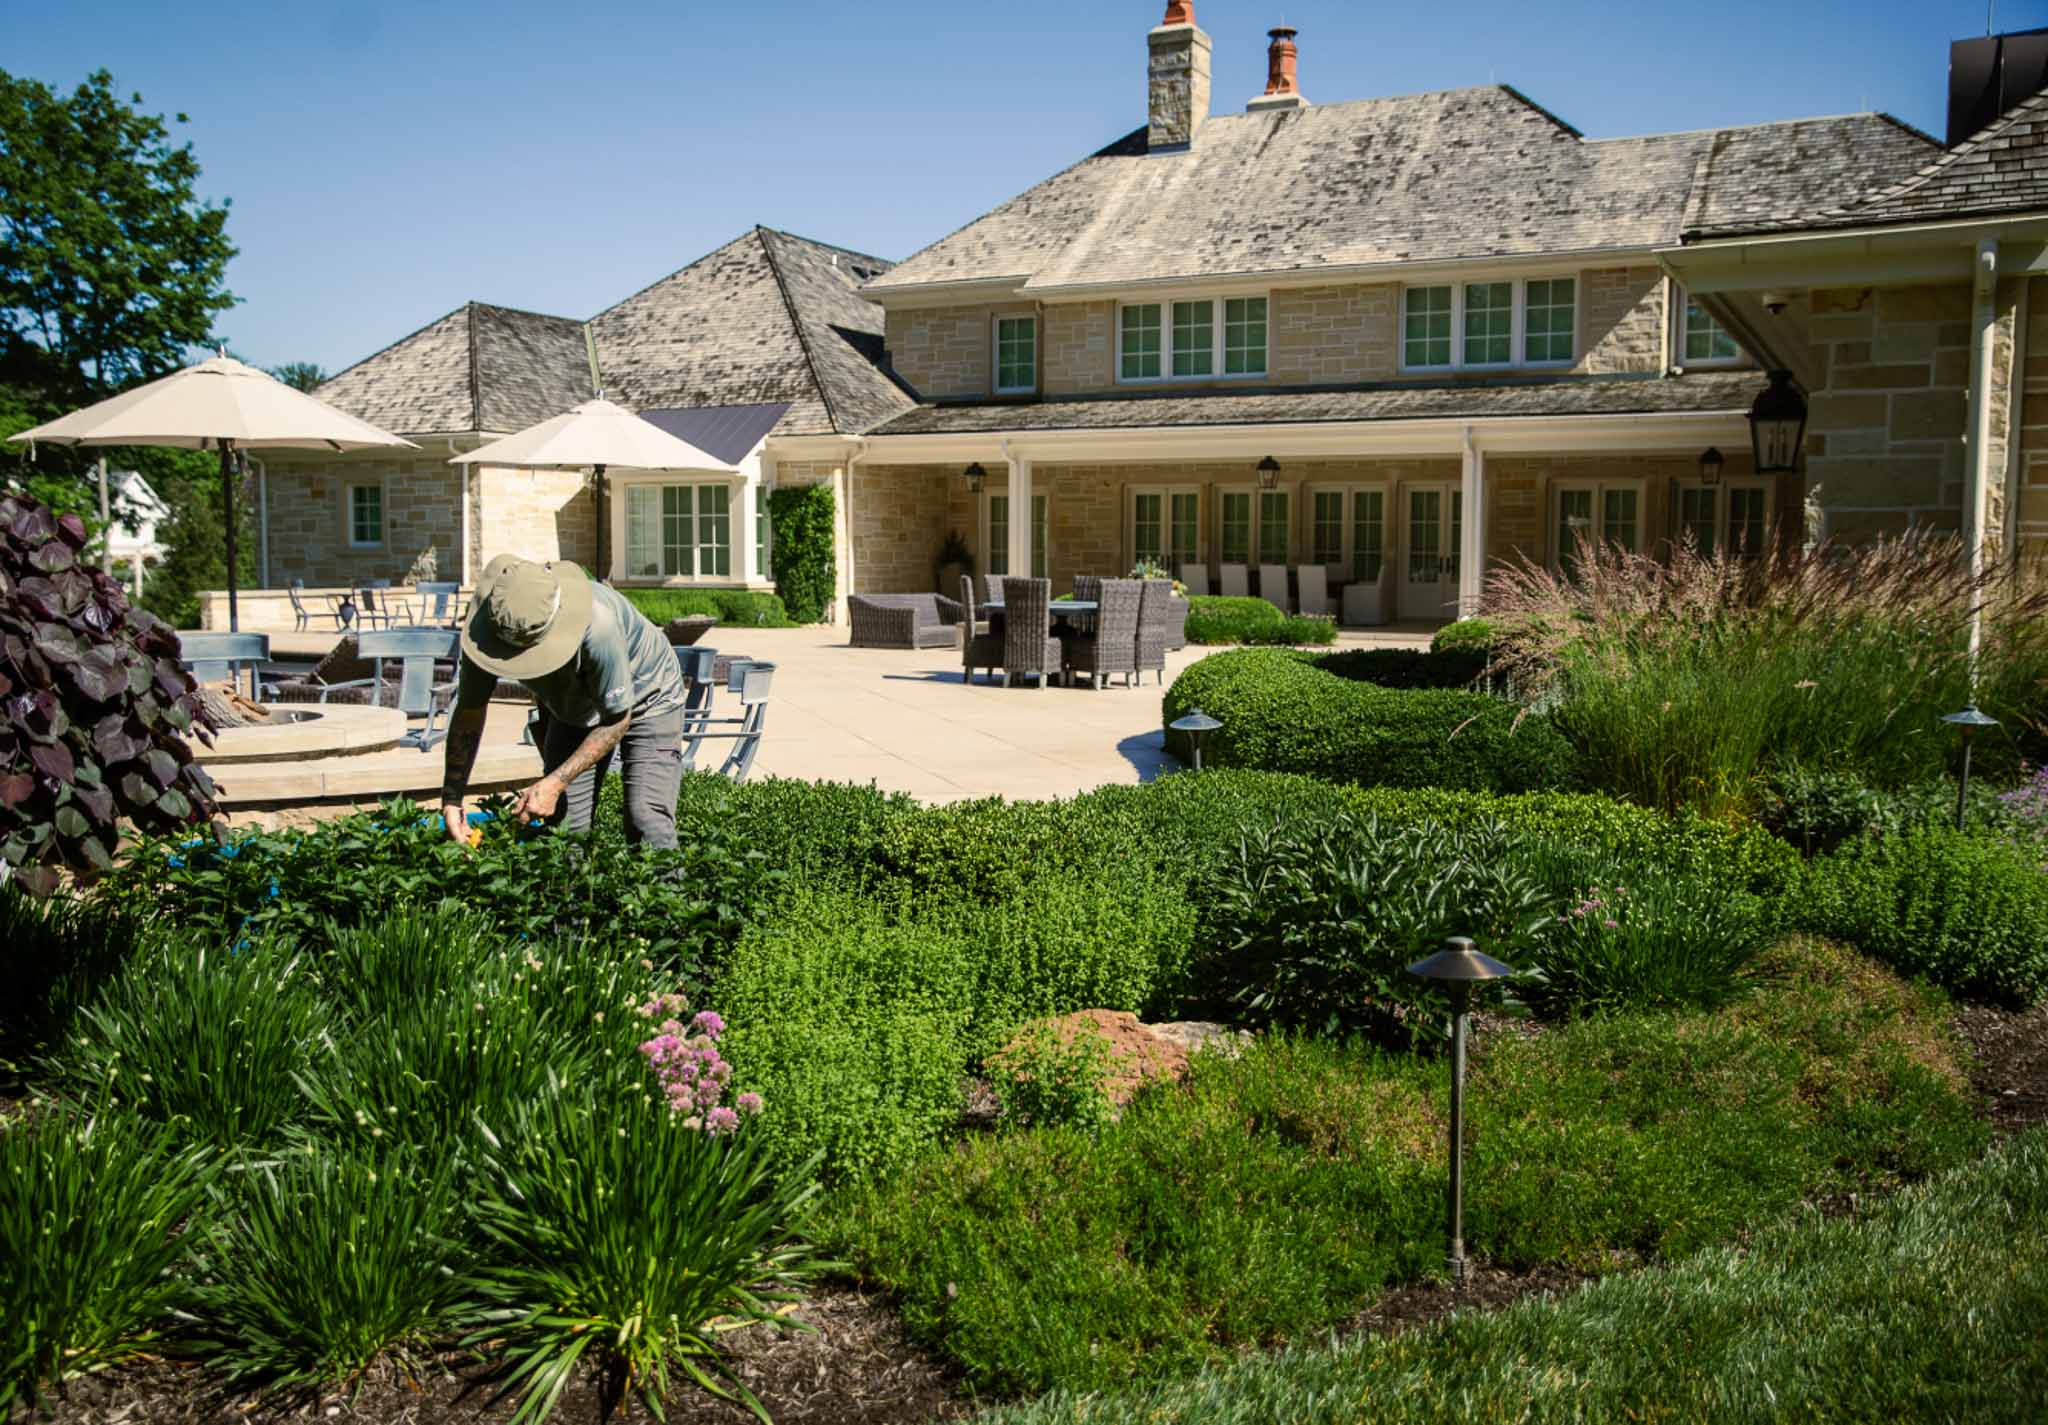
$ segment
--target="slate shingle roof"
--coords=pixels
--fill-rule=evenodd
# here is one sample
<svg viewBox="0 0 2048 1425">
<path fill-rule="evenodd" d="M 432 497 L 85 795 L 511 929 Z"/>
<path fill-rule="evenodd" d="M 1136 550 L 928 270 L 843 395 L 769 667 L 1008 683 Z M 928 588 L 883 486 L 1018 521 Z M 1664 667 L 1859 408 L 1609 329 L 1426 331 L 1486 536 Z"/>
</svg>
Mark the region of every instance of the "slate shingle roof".
<svg viewBox="0 0 2048 1425">
<path fill-rule="evenodd" d="M 591 323 L 607 395 L 634 409 L 785 403 L 789 406 L 774 434 L 807 434 L 857 430 L 913 403 L 875 364 L 882 341 L 882 311 L 857 293 L 860 283 L 889 269 L 884 260 L 758 227 L 599 314 Z"/>
<path fill-rule="evenodd" d="M 1939 150 L 1932 140 L 1883 115 L 1872 114 L 1627 139 L 1590 140 L 1514 90 L 1498 85 L 1276 111 L 1211 116 L 1182 153 L 1150 155 L 1141 129 L 921 251 L 869 285 L 878 294 L 940 282 L 1023 278 L 1023 290 L 1045 292 L 1135 281 L 1464 258 L 1636 250 L 1677 241 L 1688 213 L 1798 212 L 1851 199 L 1878 177 L 1901 178 Z"/>
<path fill-rule="evenodd" d="M 417 434 L 477 431 L 508 433 L 553 416 L 593 394 L 582 323 L 566 318 L 471 302 L 332 377 L 315 391 L 320 399 L 396 434 Z"/>
<path fill-rule="evenodd" d="M 1813 231 L 2048 210 L 2048 92 L 2034 95 L 1967 140 L 1926 162 L 1909 176 L 1880 175 L 1865 183 L 1863 194 L 1852 202 L 1808 204 L 1805 208 L 1763 216 L 1733 215 L 1716 222 L 1711 215 L 1691 227 L 1691 235 L 1706 237 L 1778 231 Z"/>
<path fill-rule="evenodd" d="M 1746 410 L 1764 384 L 1757 372 L 1731 371 L 1664 377 L 1655 374 L 1433 384 L 1376 383 L 1339 389 L 1308 389 L 1073 398 L 1038 402 L 928 405 L 906 413 L 869 432 L 875 435 L 977 434 L 1019 431 L 1089 430 L 1410 419 L 1479 419 L 1488 417 L 1546 415 L 1680 414 Z"/>
<path fill-rule="evenodd" d="M 881 369 L 882 312 L 859 294 L 860 284 L 889 268 L 884 260 L 759 227 L 600 314 L 590 322 L 471 302 L 331 378 L 317 393 L 324 400 L 395 433 L 512 432 L 559 414 L 602 390 L 632 409 L 779 404 L 788 407 L 775 433 L 853 432 L 908 408 L 913 402 Z M 600 378 L 593 383 L 592 346 Z"/>
</svg>

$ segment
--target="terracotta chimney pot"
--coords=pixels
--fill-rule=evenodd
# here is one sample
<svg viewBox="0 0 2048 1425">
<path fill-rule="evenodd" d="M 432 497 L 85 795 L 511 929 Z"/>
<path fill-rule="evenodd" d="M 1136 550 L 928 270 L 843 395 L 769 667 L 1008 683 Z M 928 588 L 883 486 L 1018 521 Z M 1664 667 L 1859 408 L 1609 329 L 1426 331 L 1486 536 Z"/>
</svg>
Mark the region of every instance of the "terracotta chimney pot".
<svg viewBox="0 0 2048 1425">
<path fill-rule="evenodd" d="M 1192 0 L 1168 0 L 1162 24 L 1167 25 L 1188 24 L 1193 25 L 1195 21 Z"/>
<path fill-rule="evenodd" d="M 1269 30 L 1269 76 L 1265 91 L 1267 95 L 1295 94 L 1299 92 L 1297 77 L 1298 50 L 1294 37 L 1298 32 L 1293 28 L 1280 27 Z"/>
</svg>

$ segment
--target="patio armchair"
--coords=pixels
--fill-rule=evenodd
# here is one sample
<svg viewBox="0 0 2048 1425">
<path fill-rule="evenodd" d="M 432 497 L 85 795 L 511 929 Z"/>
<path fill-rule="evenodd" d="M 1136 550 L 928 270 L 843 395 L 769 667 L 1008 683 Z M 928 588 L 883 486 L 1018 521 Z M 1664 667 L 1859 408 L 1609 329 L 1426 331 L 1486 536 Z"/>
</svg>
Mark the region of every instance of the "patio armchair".
<svg viewBox="0 0 2048 1425">
<path fill-rule="evenodd" d="M 700 716 L 686 721 L 684 769 L 692 767 L 698 749 L 705 740 L 732 740 L 735 744 L 719 769 L 721 775 L 743 782 L 750 772 L 762 738 L 775 664 L 735 658 L 727 668 L 727 688 L 739 696 L 741 714 L 728 717 Z M 706 709 L 710 704 L 707 679 Z"/>
<path fill-rule="evenodd" d="M 1298 592 L 1298 610 L 1302 615 L 1329 616 L 1332 610 L 1328 589 L 1327 568 L 1320 564 L 1301 566 L 1296 572 Z"/>
<path fill-rule="evenodd" d="M 393 627 L 389 592 L 391 580 L 383 579 L 358 583 L 356 591 L 357 619 L 365 630 Z"/>
<path fill-rule="evenodd" d="M 1180 577 L 1186 588 L 1189 597 L 1207 597 L 1210 592 L 1207 565 L 1198 563 L 1184 565 L 1180 572 Z"/>
<path fill-rule="evenodd" d="M 985 604 L 1001 604 L 1004 599 L 1004 576 L 985 574 L 980 576 L 982 592 L 981 602 Z"/>
<path fill-rule="evenodd" d="M 181 661 L 201 685 L 222 682 L 239 685 L 244 669 L 248 670 L 252 702 L 265 701 L 259 674 L 260 667 L 270 658 L 270 642 L 268 634 L 231 632 L 190 632 L 178 634 Z"/>
<path fill-rule="evenodd" d="M 327 595 L 327 608 L 322 611 L 311 610 L 305 602 L 305 585 L 303 579 L 290 580 L 287 591 L 295 619 L 295 632 L 309 631 L 311 621 L 316 618 L 332 619 L 337 632 L 342 631 L 347 622 L 334 595 Z"/>
<path fill-rule="evenodd" d="M 985 669 L 990 676 L 1003 661 L 1003 639 L 1001 633 L 993 631 L 993 621 L 982 616 L 988 611 L 978 608 L 974 577 L 963 575 L 961 579 L 962 603 L 967 620 L 962 624 L 963 685 L 971 685 L 975 668 Z"/>
<path fill-rule="evenodd" d="M 1247 597 L 1249 593 L 1248 566 L 1242 563 L 1233 564 L 1226 563 L 1219 566 L 1220 581 L 1219 592 L 1223 597 Z"/>
<path fill-rule="evenodd" d="M 1104 688 L 1107 675 L 1123 673 L 1127 686 L 1138 668 L 1137 653 L 1141 591 L 1146 581 L 1127 579 L 1101 579 L 1096 581 L 1099 606 L 1094 633 L 1071 633 L 1062 635 L 1063 659 L 1069 680 L 1082 671 L 1089 674 L 1096 689 Z"/>
<path fill-rule="evenodd" d="M 1004 622 L 1002 663 L 1006 687 L 1018 676 L 1037 675 L 1039 688 L 1045 687 L 1048 678 L 1060 678 L 1063 666 L 1063 649 L 1060 641 L 1051 634 L 1049 579 L 1004 578 L 1003 583 Z"/>
<path fill-rule="evenodd" d="M 421 626 L 458 627 L 462 613 L 459 582 L 428 582 L 417 583 L 413 587 L 420 600 L 418 619 Z"/>
<path fill-rule="evenodd" d="M 440 667 L 457 659 L 459 635 L 452 629 L 403 628 L 365 631 L 358 636 L 359 653 L 374 662 L 377 682 L 381 685 L 384 659 L 395 658 L 401 660 L 397 707 L 409 719 L 425 717 L 425 727 L 408 729 L 400 743 L 425 752 L 447 736 L 446 726 L 436 727 L 440 714 L 452 701 L 457 684 L 454 675 L 444 682 L 435 682 Z"/>
<path fill-rule="evenodd" d="M 1135 665 L 1140 684 L 1143 671 L 1154 671 L 1163 686 L 1167 652 L 1175 637 L 1184 633 L 1187 602 L 1174 596 L 1172 582 L 1164 580 L 1144 580 L 1142 584 L 1137 623 Z"/>
<path fill-rule="evenodd" d="M 960 603 L 936 593 L 855 595 L 849 598 L 850 646 L 915 649 L 955 645 L 959 637 L 958 629 L 962 616 Z"/>
<path fill-rule="evenodd" d="M 1260 564 L 1259 569 L 1259 583 L 1260 597 L 1273 604 L 1284 614 L 1292 612 L 1289 596 L 1289 580 L 1288 567 L 1283 564 Z"/>
</svg>

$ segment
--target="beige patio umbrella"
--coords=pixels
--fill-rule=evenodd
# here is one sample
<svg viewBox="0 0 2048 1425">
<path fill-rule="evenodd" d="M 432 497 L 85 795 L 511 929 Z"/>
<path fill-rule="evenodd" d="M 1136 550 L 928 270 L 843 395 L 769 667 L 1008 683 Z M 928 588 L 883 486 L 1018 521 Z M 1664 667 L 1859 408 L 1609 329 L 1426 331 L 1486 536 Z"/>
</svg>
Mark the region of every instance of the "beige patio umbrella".
<svg viewBox="0 0 2048 1425">
<path fill-rule="evenodd" d="M 219 448 L 225 502 L 230 630 L 238 630 L 237 549 L 234 489 L 239 450 L 249 448 L 304 448 L 343 451 L 372 448 L 416 448 L 410 443 L 284 384 L 267 373 L 223 354 L 10 437 L 14 440 L 69 446 L 163 446 L 191 449 Z"/>
<path fill-rule="evenodd" d="M 600 396 L 529 428 L 453 458 L 451 463 L 491 465 L 527 469 L 593 469 L 599 579 L 606 577 L 606 540 L 609 526 L 605 479 L 608 467 L 654 470 L 698 470 L 737 475 L 739 468 L 658 427 L 633 412 Z"/>
</svg>

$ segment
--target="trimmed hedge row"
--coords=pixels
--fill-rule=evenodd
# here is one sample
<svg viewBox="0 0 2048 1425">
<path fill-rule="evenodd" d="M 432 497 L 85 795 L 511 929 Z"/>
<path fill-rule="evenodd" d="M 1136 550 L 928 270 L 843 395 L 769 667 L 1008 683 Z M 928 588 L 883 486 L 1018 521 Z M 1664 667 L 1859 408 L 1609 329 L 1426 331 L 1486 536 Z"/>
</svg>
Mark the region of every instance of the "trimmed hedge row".
<svg viewBox="0 0 2048 1425">
<path fill-rule="evenodd" d="M 1440 689 L 1391 689 L 1343 679 L 1283 650 L 1241 650 L 1207 657 L 1184 671 L 1165 695 L 1164 721 L 1169 724 L 1197 706 L 1224 724 L 1202 744 L 1206 764 L 1298 772 L 1355 784 L 1509 792 L 1564 788 L 1576 783 L 1575 753 L 1545 718 L 1486 694 Z M 1185 735 L 1168 732 L 1168 749 L 1187 760 L 1191 753 Z"/>
<path fill-rule="evenodd" d="M 1331 618 L 1286 614 L 1265 599 L 1247 597 L 1192 596 L 1185 632 L 1188 643 L 1206 645 L 1322 645 L 1335 641 L 1336 623 Z"/>
<path fill-rule="evenodd" d="M 1348 649 L 1314 658 L 1313 666 L 1344 679 L 1395 689 L 1430 688 L 1468 689 L 1478 686 L 1487 673 L 1489 659 L 1484 651 L 1457 647 L 1441 651 L 1398 648 Z"/>
<path fill-rule="evenodd" d="M 721 624 L 768 627 L 795 627 L 779 595 L 739 590 L 688 590 L 620 588 L 619 592 L 642 613 L 658 626 L 680 617 L 706 615 L 717 617 Z"/>
</svg>

